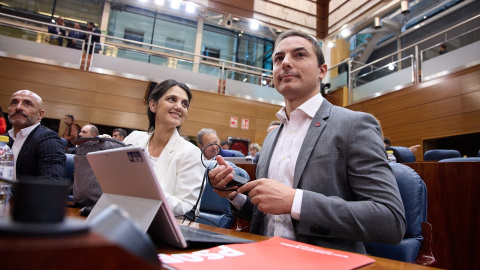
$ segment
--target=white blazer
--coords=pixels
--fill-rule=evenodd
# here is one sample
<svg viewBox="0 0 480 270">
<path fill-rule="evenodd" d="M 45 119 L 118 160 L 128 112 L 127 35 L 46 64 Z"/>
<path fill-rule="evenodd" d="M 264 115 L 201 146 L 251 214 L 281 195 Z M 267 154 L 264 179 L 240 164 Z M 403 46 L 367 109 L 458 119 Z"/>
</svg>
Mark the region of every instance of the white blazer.
<svg viewBox="0 0 480 270">
<path fill-rule="evenodd" d="M 204 172 L 204 168 L 201 162 L 201 153 L 200 149 L 191 143 L 185 140 L 178 134 L 176 129 L 164 149 L 155 163 L 154 168 L 157 178 L 170 206 L 175 216 L 182 215 L 191 210 L 199 196 Z M 136 146 L 146 147 L 153 133 L 150 134 L 146 132 L 134 131 L 124 139 L 124 143 Z"/>
</svg>

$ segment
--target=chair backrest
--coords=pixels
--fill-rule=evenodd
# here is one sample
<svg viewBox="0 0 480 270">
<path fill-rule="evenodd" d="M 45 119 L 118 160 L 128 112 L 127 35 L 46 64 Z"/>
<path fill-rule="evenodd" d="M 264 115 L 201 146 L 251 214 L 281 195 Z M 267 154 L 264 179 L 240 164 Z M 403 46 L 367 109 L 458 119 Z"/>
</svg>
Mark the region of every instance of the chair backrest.
<svg viewBox="0 0 480 270">
<path fill-rule="evenodd" d="M 229 228 L 233 225 L 234 216 L 230 208 L 230 202 L 225 198 L 220 197 L 219 195 L 214 192 L 212 186 L 207 182 L 201 199 L 200 210 L 200 215 L 196 222 L 220 227 L 225 228 Z M 250 179 L 248 173 L 243 169 L 238 167 L 232 163 L 228 162 L 234 169 L 234 172 L 239 175 L 248 179 Z M 209 169 L 213 169 L 217 163 L 213 160 L 209 160 L 204 162 Z"/>
<path fill-rule="evenodd" d="M 462 158 L 449 158 L 440 160 L 439 162 L 480 162 L 480 157 L 464 157 L 466 158 L 460 157 Z"/>
<path fill-rule="evenodd" d="M 66 178 L 73 180 L 74 176 L 74 159 L 75 155 L 73 154 L 66 153 L 65 170 L 65 174 Z"/>
<path fill-rule="evenodd" d="M 233 154 L 236 156 L 234 157 L 245 157 L 245 155 L 241 152 L 237 150 L 228 150 L 234 153 Z"/>
<path fill-rule="evenodd" d="M 478 157 L 480 157 L 480 148 L 478 152 Z"/>
<path fill-rule="evenodd" d="M 415 157 L 409 148 L 401 146 L 390 146 L 390 148 L 396 149 L 403 159 L 404 162 L 406 163 L 415 162 Z"/>
<path fill-rule="evenodd" d="M 427 189 L 425 184 L 418 174 L 412 169 L 406 165 L 395 163 L 390 163 L 397 182 L 405 210 L 407 225 L 406 231 L 403 239 L 399 245 L 389 245 L 370 242 L 366 242 L 365 246 L 368 253 L 374 256 L 409 262 L 413 262 L 417 257 L 423 239 L 422 234 L 422 222 L 426 222 L 427 216 Z"/>
<path fill-rule="evenodd" d="M 451 158 L 462 157 L 460 152 L 458 150 L 448 149 L 433 149 L 435 150 L 430 150 L 424 153 L 424 161 L 438 161 L 442 159 Z"/>
<path fill-rule="evenodd" d="M 62 142 L 62 146 L 65 148 L 68 147 L 68 141 L 64 138 L 60 138 Z"/>
</svg>

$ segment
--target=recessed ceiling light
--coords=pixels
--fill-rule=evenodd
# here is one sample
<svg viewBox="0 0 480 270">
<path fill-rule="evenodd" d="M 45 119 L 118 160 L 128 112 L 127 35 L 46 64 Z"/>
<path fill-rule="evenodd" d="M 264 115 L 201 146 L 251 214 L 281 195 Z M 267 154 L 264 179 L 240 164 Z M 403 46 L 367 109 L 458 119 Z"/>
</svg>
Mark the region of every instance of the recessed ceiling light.
<svg viewBox="0 0 480 270">
<path fill-rule="evenodd" d="M 259 22 L 255 20 L 252 20 L 250 23 L 250 29 L 253 30 L 258 30 L 259 28 Z"/>
<path fill-rule="evenodd" d="M 194 13 L 196 8 L 194 4 L 192 3 L 188 3 L 185 8 L 186 12 L 191 14 Z"/>
<path fill-rule="evenodd" d="M 350 36 L 351 35 L 351 31 L 348 29 L 346 28 L 342 30 L 340 34 L 343 38 L 346 38 Z"/>
<path fill-rule="evenodd" d="M 176 0 L 172 0 L 170 4 L 170 7 L 173 9 L 178 10 L 180 7 L 180 1 Z"/>
</svg>

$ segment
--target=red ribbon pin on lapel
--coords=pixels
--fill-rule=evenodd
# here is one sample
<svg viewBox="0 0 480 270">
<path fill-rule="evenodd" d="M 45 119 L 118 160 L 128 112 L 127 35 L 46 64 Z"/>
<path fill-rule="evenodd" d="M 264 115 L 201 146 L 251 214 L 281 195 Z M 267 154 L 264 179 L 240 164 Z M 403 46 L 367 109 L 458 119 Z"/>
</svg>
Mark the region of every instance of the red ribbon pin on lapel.
<svg viewBox="0 0 480 270">
<path fill-rule="evenodd" d="M 315 122 L 315 126 L 318 127 L 322 124 L 319 122 Z"/>
</svg>

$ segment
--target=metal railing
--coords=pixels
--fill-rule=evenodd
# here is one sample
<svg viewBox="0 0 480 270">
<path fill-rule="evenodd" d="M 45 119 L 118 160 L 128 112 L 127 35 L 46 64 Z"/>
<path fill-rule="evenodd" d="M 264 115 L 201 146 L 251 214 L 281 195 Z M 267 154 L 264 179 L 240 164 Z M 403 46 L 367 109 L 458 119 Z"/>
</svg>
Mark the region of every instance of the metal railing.
<svg viewBox="0 0 480 270">
<path fill-rule="evenodd" d="M 54 25 L 67 31 L 77 31 L 89 35 L 100 37 L 101 43 L 90 44 L 90 38 L 86 40 L 79 50 L 46 44 L 50 37 L 59 36 L 48 32 L 47 28 L 52 24 L 0 13 L 0 55 L 25 59 L 56 65 L 78 68 L 100 73 L 113 74 L 141 80 L 151 80 L 155 81 L 169 78 L 173 78 L 188 84 L 194 89 L 221 93 L 280 105 L 284 105 L 284 100 L 272 86 L 272 71 L 235 62 L 165 47 L 112 36 L 85 31 L 63 26 Z M 91 47 L 95 48 L 91 54 L 86 48 Z M 22 51 L 20 50 L 24 45 L 29 48 Z M 64 41 L 69 37 L 63 37 Z"/>
<path fill-rule="evenodd" d="M 476 27 L 460 34 L 449 34 L 471 23 L 475 25 L 480 25 L 480 14 L 413 44 L 366 64 L 355 62 L 360 65 L 356 68 L 352 68 L 353 59 L 349 58 L 329 68 L 327 75 L 324 81 L 330 83 L 331 86 L 326 93 L 339 89 L 345 85 L 348 89 L 348 104 L 350 104 L 382 95 L 389 92 L 395 91 L 407 86 L 432 79 L 469 66 L 480 64 L 480 27 Z M 438 46 L 445 43 L 449 49 L 446 54 L 439 54 Z M 337 69 L 344 64 L 349 65 L 344 76 Z"/>
</svg>

